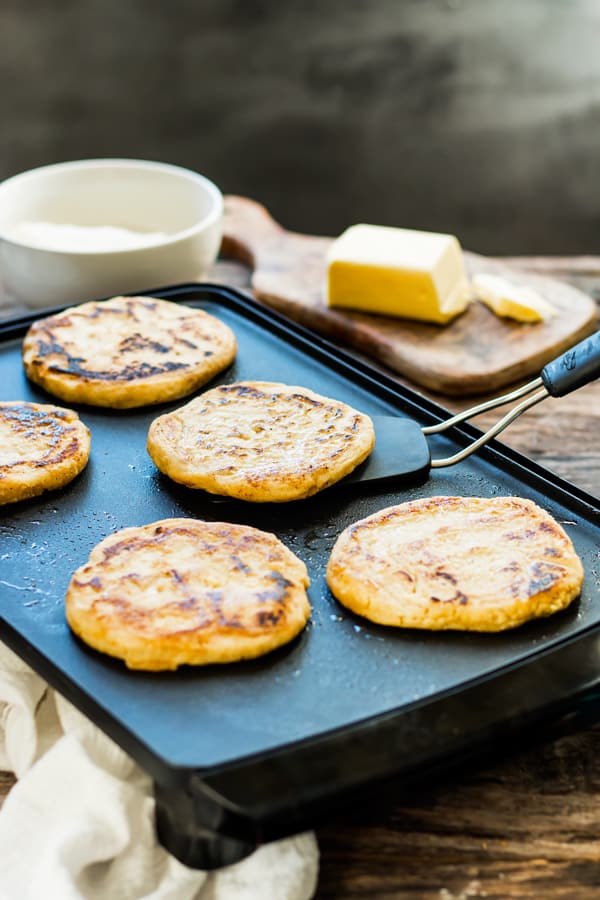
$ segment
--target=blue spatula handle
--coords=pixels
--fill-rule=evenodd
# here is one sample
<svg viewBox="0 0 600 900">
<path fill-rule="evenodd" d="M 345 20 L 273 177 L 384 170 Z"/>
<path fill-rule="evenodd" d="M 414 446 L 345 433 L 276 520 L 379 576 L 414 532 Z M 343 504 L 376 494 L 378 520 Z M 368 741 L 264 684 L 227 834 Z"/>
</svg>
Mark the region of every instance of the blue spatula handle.
<svg viewBox="0 0 600 900">
<path fill-rule="evenodd" d="M 541 373 L 541 377 L 544 385 L 551 396 L 558 397 L 563 396 L 594 380 L 600 376 L 600 331 L 585 339 L 545 366 Z"/>
</svg>

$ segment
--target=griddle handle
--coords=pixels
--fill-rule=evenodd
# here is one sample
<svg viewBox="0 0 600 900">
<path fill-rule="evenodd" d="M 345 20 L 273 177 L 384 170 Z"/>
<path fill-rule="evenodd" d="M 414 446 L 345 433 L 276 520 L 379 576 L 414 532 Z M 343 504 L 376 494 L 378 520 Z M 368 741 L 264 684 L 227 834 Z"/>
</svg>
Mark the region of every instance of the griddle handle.
<svg viewBox="0 0 600 900">
<path fill-rule="evenodd" d="M 544 385 L 549 394 L 554 397 L 561 397 L 587 384 L 600 376 L 600 331 L 585 339 L 545 366 L 541 373 L 541 377 Z"/>
</svg>

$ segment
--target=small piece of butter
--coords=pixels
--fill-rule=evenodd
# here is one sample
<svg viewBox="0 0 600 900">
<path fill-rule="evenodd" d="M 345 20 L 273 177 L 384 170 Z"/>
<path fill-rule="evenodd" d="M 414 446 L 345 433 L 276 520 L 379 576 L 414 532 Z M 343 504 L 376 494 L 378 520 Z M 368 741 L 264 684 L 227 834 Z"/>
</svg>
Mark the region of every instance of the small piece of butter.
<svg viewBox="0 0 600 900">
<path fill-rule="evenodd" d="M 549 319 L 557 314 L 556 308 L 531 288 L 525 285 L 515 284 L 505 278 L 491 274 L 480 274 L 473 278 L 472 283 L 476 298 L 485 304 L 498 316 L 512 318 L 521 322 L 537 322 Z"/>
<path fill-rule="evenodd" d="M 439 323 L 446 323 L 464 310 L 471 298 L 460 245 L 455 236 L 444 234 L 389 227 L 360 224 L 352 226 L 333 242 L 328 254 L 327 303 L 333 307 L 345 307 L 375 313 Z"/>
</svg>

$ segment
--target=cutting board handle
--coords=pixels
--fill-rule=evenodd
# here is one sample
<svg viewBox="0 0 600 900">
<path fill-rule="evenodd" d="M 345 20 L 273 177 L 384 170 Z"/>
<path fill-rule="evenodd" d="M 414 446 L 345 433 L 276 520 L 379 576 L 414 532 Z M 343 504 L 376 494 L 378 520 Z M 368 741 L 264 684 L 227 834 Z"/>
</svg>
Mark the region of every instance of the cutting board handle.
<svg viewBox="0 0 600 900">
<path fill-rule="evenodd" d="M 221 255 L 226 258 L 239 260 L 247 265 L 253 270 L 269 263 L 270 257 L 276 254 L 276 249 L 285 231 L 271 216 L 265 207 L 259 203 L 244 197 L 233 195 L 225 195 L 224 203 L 223 238 L 221 248 Z"/>
</svg>

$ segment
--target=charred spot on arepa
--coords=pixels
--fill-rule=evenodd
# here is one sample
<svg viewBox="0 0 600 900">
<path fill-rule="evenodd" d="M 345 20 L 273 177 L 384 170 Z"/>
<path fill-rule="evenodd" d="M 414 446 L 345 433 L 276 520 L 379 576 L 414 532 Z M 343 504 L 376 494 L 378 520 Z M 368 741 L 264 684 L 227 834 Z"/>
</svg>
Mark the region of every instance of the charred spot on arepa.
<svg viewBox="0 0 600 900">
<path fill-rule="evenodd" d="M 540 531 L 555 535 L 560 534 L 560 529 L 558 529 L 556 523 L 544 521 L 539 523 L 538 527 Z"/>
<path fill-rule="evenodd" d="M 537 533 L 537 530 L 532 528 L 526 528 L 521 531 L 511 532 L 505 533 L 504 537 L 510 541 L 522 541 L 530 539 L 536 537 Z"/>
<path fill-rule="evenodd" d="M 276 626 L 280 621 L 283 614 L 283 608 L 272 610 L 260 610 L 256 615 L 256 619 L 259 626 Z"/>
<path fill-rule="evenodd" d="M 120 343 L 118 348 L 120 352 L 134 352 L 149 349 L 156 353 L 163 354 L 170 352 L 172 348 L 171 346 L 152 339 L 152 338 L 142 335 L 137 332 L 124 338 Z"/>
<path fill-rule="evenodd" d="M 561 579 L 564 575 L 565 571 L 564 567 L 543 561 L 536 561 L 531 568 L 531 577 L 527 586 L 527 593 L 530 597 L 548 589 Z"/>
<path fill-rule="evenodd" d="M 454 575 L 442 569 L 438 569 L 435 573 L 435 577 L 445 579 L 455 585 L 457 584 L 457 577 Z"/>
<path fill-rule="evenodd" d="M 458 590 L 454 594 L 449 597 L 442 598 L 435 596 L 431 596 L 430 600 L 435 603 L 454 603 L 458 602 L 462 605 L 466 605 L 468 602 L 468 598 L 465 594 Z"/>
</svg>

